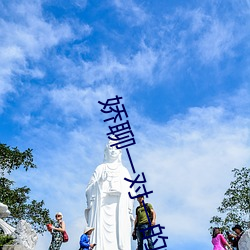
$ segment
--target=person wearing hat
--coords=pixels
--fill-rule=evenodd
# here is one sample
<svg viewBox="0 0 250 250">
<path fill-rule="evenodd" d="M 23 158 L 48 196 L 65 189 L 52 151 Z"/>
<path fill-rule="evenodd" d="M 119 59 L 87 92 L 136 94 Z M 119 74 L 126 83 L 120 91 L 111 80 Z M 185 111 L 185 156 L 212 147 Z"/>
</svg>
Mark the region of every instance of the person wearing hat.
<svg viewBox="0 0 250 250">
<path fill-rule="evenodd" d="M 237 235 L 231 234 L 229 235 L 232 236 L 234 239 L 233 243 L 236 248 L 235 249 L 239 250 L 239 248 L 238 243 L 240 239 L 244 232 L 241 226 L 237 224 L 238 225 L 235 225 L 232 229 L 236 234 Z"/>
<path fill-rule="evenodd" d="M 92 227 L 86 227 L 83 234 L 80 238 L 80 249 L 78 250 L 87 250 L 92 249 L 94 248 L 96 244 L 94 243 L 95 244 L 90 244 L 90 236 L 92 232 L 95 229 Z"/>
<path fill-rule="evenodd" d="M 65 224 L 66 223 L 62 220 L 63 216 L 61 212 L 57 212 L 55 216 L 56 220 L 56 222 L 54 226 L 52 224 L 48 230 L 51 232 L 52 236 L 52 240 L 50 245 L 49 250 L 60 250 L 61 244 L 62 246 L 63 238 L 63 234 L 62 234 L 65 230 L 66 229 Z"/>
</svg>

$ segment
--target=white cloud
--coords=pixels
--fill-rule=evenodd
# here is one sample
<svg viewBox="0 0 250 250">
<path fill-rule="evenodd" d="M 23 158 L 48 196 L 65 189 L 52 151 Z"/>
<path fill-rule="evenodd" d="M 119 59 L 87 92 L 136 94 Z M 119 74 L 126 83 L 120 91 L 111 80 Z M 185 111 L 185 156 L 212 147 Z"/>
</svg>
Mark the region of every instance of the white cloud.
<svg viewBox="0 0 250 250">
<path fill-rule="evenodd" d="M 211 11 L 202 5 L 198 8 L 188 9 L 178 8 L 174 14 L 165 17 L 165 22 L 160 23 L 159 26 L 161 30 L 159 33 L 161 37 L 160 43 L 163 50 L 167 49 L 168 53 L 176 59 L 171 61 L 175 65 L 174 70 L 178 65 L 179 62 L 181 66 L 189 67 L 188 63 L 198 59 L 200 61 L 204 64 L 208 64 L 210 65 L 234 56 L 236 47 L 242 40 L 242 39 L 246 34 L 242 35 L 243 31 L 235 30 L 239 26 L 236 20 L 232 18 L 229 19 L 223 16 L 215 10 Z M 210 8 L 213 9 L 214 5 Z"/>
<path fill-rule="evenodd" d="M 23 53 L 19 47 L 15 46 L 7 46 L 5 47 L 0 47 L 0 98 L 0 112 L 1 112 L 4 102 L 3 98 L 5 93 L 7 93 L 14 90 L 13 86 L 11 84 L 11 76 L 13 75 L 13 71 L 17 68 L 17 71 L 21 71 L 20 67 L 18 70 L 19 63 L 20 64 L 25 64 L 25 59 Z"/>
<path fill-rule="evenodd" d="M 49 92 L 48 95 L 51 100 L 53 106 L 60 109 L 64 114 L 73 117 L 78 117 L 76 116 L 88 118 L 95 117 L 97 111 L 101 109 L 99 106 L 98 101 L 106 101 L 106 99 L 115 96 L 115 90 L 112 86 L 108 85 L 102 85 L 95 89 L 89 88 L 91 87 L 86 88 L 82 88 L 73 86 L 72 84 L 61 89 L 54 89 Z"/>
<path fill-rule="evenodd" d="M 103 47 L 99 60 L 92 62 L 82 61 L 83 68 L 82 73 L 83 74 L 84 82 L 88 84 L 103 83 L 108 82 L 123 86 L 127 88 L 129 86 L 134 82 L 138 82 L 138 80 L 142 80 L 150 84 L 153 82 L 154 70 L 158 61 L 158 54 L 152 49 L 148 47 L 142 42 L 141 45 L 141 49 L 134 54 L 127 57 L 125 56 L 118 58 L 110 51 Z"/>
<path fill-rule="evenodd" d="M 235 110 L 236 113 L 241 114 L 247 114 L 249 113 L 249 109 L 248 109 L 250 102 L 250 92 L 249 83 L 243 83 L 242 86 L 235 91 L 234 95 L 230 96 L 228 99 L 227 106 L 234 110 Z M 225 102 L 224 98 L 221 98 L 220 102 L 223 103 Z"/>
<path fill-rule="evenodd" d="M 83 66 L 83 69 L 84 79 L 87 84 L 91 84 L 100 82 L 111 81 L 113 82 L 116 76 L 121 74 L 126 71 L 126 65 L 125 65 L 118 61 L 116 57 L 109 51 L 105 48 L 103 48 L 99 60 L 95 62 L 88 62 L 84 61 L 82 62 Z"/>
<path fill-rule="evenodd" d="M 120 0 L 113 0 L 113 4 L 114 4 L 116 8 L 119 13 L 120 18 L 121 17 L 132 26 L 136 26 L 141 25 L 147 21 L 148 17 L 147 13 L 143 10 L 143 8 L 138 5 L 132 0 L 126 0 L 128 1 Z"/>
<path fill-rule="evenodd" d="M 83 9 L 85 8 L 87 4 L 87 0 L 74 0 L 74 4 L 80 8 Z"/>
<path fill-rule="evenodd" d="M 2 47 L 9 46 L 13 46 L 17 47 L 22 51 L 24 55 L 28 57 L 37 58 L 41 56 L 44 51 L 44 49 L 49 48 L 57 44 L 62 40 L 71 38 L 73 35 L 70 27 L 66 24 L 57 24 L 50 20 L 50 22 L 46 21 L 42 15 L 42 10 L 40 5 L 36 3 L 30 4 L 31 3 L 22 2 L 14 6 L 9 5 L 9 10 L 12 14 L 11 19 L 9 20 L 1 20 L 1 28 Z"/>
<path fill-rule="evenodd" d="M 155 68 L 159 62 L 159 57 L 158 52 L 154 51 L 153 49 L 148 47 L 144 44 L 142 44 L 142 49 L 135 54 L 128 63 L 128 76 L 131 76 L 131 79 L 141 79 L 150 84 L 151 83 L 152 84 L 155 78 L 154 77 L 154 72 Z"/>
<path fill-rule="evenodd" d="M 232 25 L 230 24 L 225 24 L 221 23 L 217 20 L 212 22 L 211 25 L 206 31 L 200 38 L 197 43 L 198 49 L 198 51 L 201 57 L 200 59 L 205 63 L 209 63 L 213 61 L 214 60 L 219 61 L 226 56 L 232 56 L 233 48 L 234 47 L 237 40 L 235 36 L 232 34 L 234 34 L 234 30 Z"/>
<path fill-rule="evenodd" d="M 204 27 L 209 21 L 210 23 L 211 18 L 210 16 L 205 14 L 202 10 L 203 9 L 195 9 L 192 11 L 190 11 L 186 13 L 186 17 L 187 15 L 191 20 L 191 31 L 194 33 L 198 32 L 199 33 Z"/>
<path fill-rule="evenodd" d="M 1 30 L 0 35 L 1 42 L 0 49 L 0 79 L 1 85 L 0 94 L 2 98 L 7 92 L 15 90 L 14 84 L 11 79 L 17 74 L 22 75 L 30 75 L 35 78 L 40 78 L 44 76 L 43 71 L 35 66 L 29 66 L 28 60 L 32 59 L 34 64 L 40 58 L 44 55 L 46 49 L 50 48 L 58 44 L 60 42 L 72 38 L 73 34 L 69 25 L 53 23 L 53 21 L 49 22 L 43 18 L 41 6 L 39 2 L 28 3 L 24 1 L 17 3 L 10 3 L 3 6 L 3 12 L 10 13 L 9 17 L 0 19 Z M 2 109 L 3 101 L 0 105 Z"/>
</svg>

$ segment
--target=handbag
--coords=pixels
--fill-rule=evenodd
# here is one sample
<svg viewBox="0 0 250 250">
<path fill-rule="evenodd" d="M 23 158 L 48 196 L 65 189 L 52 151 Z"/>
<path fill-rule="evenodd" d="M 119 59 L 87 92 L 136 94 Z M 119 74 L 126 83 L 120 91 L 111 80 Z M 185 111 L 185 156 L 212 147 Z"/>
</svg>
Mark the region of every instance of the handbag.
<svg viewBox="0 0 250 250">
<path fill-rule="evenodd" d="M 65 231 L 61 234 L 63 234 L 63 242 L 68 242 L 69 238 L 69 237 L 66 231 Z"/>
<path fill-rule="evenodd" d="M 50 232 L 52 232 L 52 224 L 47 224 L 46 227 L 47 225 L 47 230 Z"/>
</svg>

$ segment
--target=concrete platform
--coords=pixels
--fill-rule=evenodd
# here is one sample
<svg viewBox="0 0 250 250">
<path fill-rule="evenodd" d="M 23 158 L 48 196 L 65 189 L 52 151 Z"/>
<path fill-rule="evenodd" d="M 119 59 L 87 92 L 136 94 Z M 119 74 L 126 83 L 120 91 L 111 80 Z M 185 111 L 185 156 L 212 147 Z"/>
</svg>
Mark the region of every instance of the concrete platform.
<svg viewBox="0 0 250 250">
<path fill-rule="evenodd" d="M 23 246 L 19 245 L 6 245 L 1 248 L 0 249 L 5 250 L 26 250 Z"/>
</svg>

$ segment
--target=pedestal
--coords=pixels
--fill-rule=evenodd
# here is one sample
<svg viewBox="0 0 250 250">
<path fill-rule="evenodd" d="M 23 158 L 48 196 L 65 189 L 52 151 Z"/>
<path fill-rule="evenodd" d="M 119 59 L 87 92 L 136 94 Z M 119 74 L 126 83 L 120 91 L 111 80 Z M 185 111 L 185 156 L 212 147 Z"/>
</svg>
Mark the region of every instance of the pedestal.
<svg viewBox="0 0 250 250">
<path fill-rule="evenodd" d="M 2 250 L 26 250 L 23 246 L 19 245 L 6 245 L 2 247 Z"/>
</svg>

